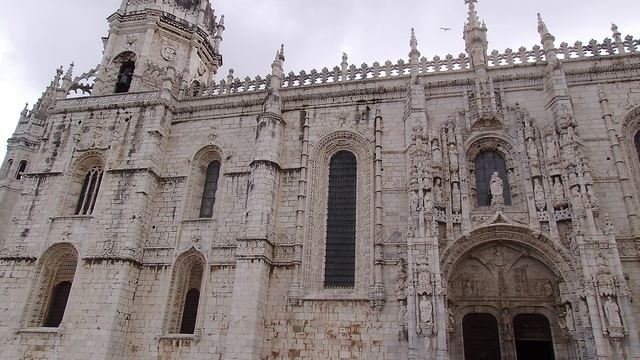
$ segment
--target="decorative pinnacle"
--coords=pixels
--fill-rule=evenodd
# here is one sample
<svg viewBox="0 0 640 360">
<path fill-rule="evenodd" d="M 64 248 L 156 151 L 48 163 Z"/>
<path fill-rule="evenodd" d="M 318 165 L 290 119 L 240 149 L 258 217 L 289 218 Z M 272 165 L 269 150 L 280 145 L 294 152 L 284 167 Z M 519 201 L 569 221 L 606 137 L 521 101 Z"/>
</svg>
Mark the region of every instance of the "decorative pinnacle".
<svg viewBox="0 0 640 360">
<path fill-rule="evenodd" d="M 418 42 L 416 37 L 414 28 L 412 28 L 411 31 L 411 38 L 410 43 L 411 49 L 412 51 L 416 51 L 417 49 Z"/>
<path fill-rule="evenodd" d="M 545 23 L 542 18 L 540 13 L 537 13 L 538 27 L 538 32 L 539 32 L 541 36 L 546 36 L 544 35 L 549 34 L 549 32 Z"/>
<path fill-rule="evenodd" d="M 611 31 L 616 32 L 618 31 L 618 26 L 614 23 L 612 21 L 611 27 Z"/>
<path fill-rule="evenodd" d="M 477 3 L 477 0 L 465 0 L 465 4 L 467 4 L 469 9 L 468 12 L 468 17 L 467 24 L 468 28 L 470 28 L 479 27 L 480 23 L 480 21 L 475 8 L 475 4 Z"/>
<path fill-rule="evenodd" d="M 223 15 L 221 15 L 220 22 L 219 21 L 219 26 L 223 26 L 224 28 L 225 16 Z"/>
</svg>

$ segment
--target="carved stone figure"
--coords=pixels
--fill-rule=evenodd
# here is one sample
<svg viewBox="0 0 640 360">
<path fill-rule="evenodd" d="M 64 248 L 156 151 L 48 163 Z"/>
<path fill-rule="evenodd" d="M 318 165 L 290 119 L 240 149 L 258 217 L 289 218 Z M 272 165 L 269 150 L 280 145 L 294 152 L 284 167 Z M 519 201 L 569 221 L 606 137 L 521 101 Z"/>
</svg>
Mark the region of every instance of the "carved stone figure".
<svg viewBox="0 0 640 360">
<path fill-rule="evenodd" d="M 459 183 L 455 182 L 452 187 L 452 209 L 454 213 L 460 213 L 461 211 L 461 194 L 460 190 Z"/>
<path fill-rule="evenodd" d="M 570 304 L 566 304 L 565 307 L 565 321 L 566 327 L 568 331 L 575 331 L 575 322 L 573 314 L 573 311 Z"/>
<path fill-rule="evenodd" d="M 558 178 L 554 178 L 553 186 L 554 200 L 554 207 L 558 209 L 563 207 L 566 203 L 563 186 L 560 179 Z"/>
<path fill-rule="evenodd" d="M 491 204 L 494 205 L 504 205 L 504 191 L 503 182 L 499 175 L 495 170 L 490 180 L 490 188 L 492 197 Z"/>
<path fill-rule="evenodd" d="M 457 172 L 459 169 L 458 155 L 454 144 L 450 144 L 449 147 L 449 154 L 450 166 L 451 172 Z"/>
<path fill-rule="evenodd" d="M 419 197 L 416 191 L 410 191 L 409 196 L 409 203 L 411 213 L 419 211 Z"/>
<path fill-rule="evenodd" d="M 428 212 L 431 212 L 433 209 L 433 195 L 431 191 L 426 191 L 425 194 L 423 204 L 424 202 L 424 210 Z"/>
<path fill-rule="evenodd" d="M 441 206 L 442 206 L 444 197 L 443 196 L 442 180 L 440 178 L 436 178 L 435 180 L 434 191 L 434 200 L 436 205 Z"/>
<path fill-rule="evenodd" d="M 428 324 L 429 325 L 433 323 L 433 306 L 428 296 L 421 296 L 419 305 L 420 311 L 420 322 L 424 324 Z"/>
<path fill-rule="evenodd" d="M 609 326 L 618 327 L 622 327 L 622 324 L 620 314 L 620 310 L 618 305 L 616 301 L 610 296 L 608 296 L 604 304 L 604 310 L 607 321 Z"/>
<path fill-rule="evenodd" d="M 440 165 L 442 162 L 442 153 L 440 148 L 439 141 L 435 139 L 432 144 L 432 157 L 434 164 Z"/>
<path fill-rule="evenodd" d="M 535 180 L 534 190 L 534 194 L 536 207 L 538 211 L 544 211 L 546 207 L 545 195 L 543 187 L 541 182 L 539 178 Z"/>
</svg>

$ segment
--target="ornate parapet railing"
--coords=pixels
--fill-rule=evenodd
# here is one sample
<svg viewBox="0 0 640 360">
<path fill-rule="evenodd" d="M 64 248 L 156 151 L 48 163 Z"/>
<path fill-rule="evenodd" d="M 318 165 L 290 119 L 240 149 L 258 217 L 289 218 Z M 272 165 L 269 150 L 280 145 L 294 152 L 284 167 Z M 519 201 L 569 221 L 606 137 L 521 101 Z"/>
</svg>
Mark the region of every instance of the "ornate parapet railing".
<svg viewBox="0 0 640 360">
<path fill-rule="evenodd" d="M 324 68 L 320 70 L 302 71 L 298 73 L 290 72 L 283 79 L 282 88 L 306 87 L 329 84 L 355 82 L 364 80 L 411 76 L 411 65 L 404 60 L 398 60 L 395 64 L 388 60 L 383 64 L 376 62 L 372 65 L 363 64 L 359 66 L 347 64 L 344 56 L 342 66 L 337 66 L 332 69 Z M 558 59 L 564 61 L 575 61 L 592 58 L 630 55 L 640 53 L 640 39 L 634 39 L 631 35 L 616 41 L 607 38 L 601 42 L 592 40 L 585 44 L 579 41 L 572 45 L 563 42 L 556 50 Z M 212 86 L 195 85 L 184 90 L 183 98 L 190 98 L 236 94 L 268 90 L 271 76 L 240 79 L 235 77 L 231 70 L 229 76 Z M 546 58 L 543 50 L 538 44 L 529 49 L 522 47 L 517 50 L 507 49 L 503 52 L 495 50 L 487 55 L 488 67 L 494 69 L 504 67 L 536 65 L 546 64 Z M 420 58 L 418 69 L 420 75 L 469 71 L 471 65 L 467 54 L 462 53 L 457 56 L 448 55 L 443 58 L 436 56 L 430 60 L 425 57 Z"/>
</svg>

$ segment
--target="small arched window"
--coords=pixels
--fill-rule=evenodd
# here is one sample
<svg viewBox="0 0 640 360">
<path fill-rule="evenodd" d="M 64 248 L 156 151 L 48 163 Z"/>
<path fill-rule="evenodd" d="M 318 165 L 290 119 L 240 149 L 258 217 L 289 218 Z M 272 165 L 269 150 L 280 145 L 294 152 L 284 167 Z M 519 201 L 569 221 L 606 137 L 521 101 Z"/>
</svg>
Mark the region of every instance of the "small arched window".
<svg viewBox="0 0 640 360">
<path fill-rule="evenodd" d="M 639 131 L 635 134 L 634 138 L 634 142 L 637 156 L 639 157 L 639 161 L 640 159 L 640 131 Z"/>
<path fill-rule="evenodd" d="M 200 293 L 199 289 L 191 288 L 187 293 L 185 298 L 185 302 L 184 306 L 180 333 L 183 334 L 194 334 L 195 329 Z"/>
<path fill-rule="evenodd" d="M 213 215 L 213 208 L 215 203 L 220 169 L 220 161 L 212 161 L 207 167 L 201 203 L 199 218 L 211 218 Z"/>
<path fill-rule="evenodd" d="M 357 169 L 357 160 L 353 153 L 346 151 L 338 151 L 331 159 L 330 164 L 327 212 L 326 245 L 324 281 L 324 288 L 353 288 L 355 281 L 356 209 Z"/>
<path fill-rule="evenodd" d="M 45 252 L 41 258 L 36 277 L 37 281 L 33 291 L 29 302 L 30 306 L 26 326 L 29 327 L 59 327 L 63 319 L 74 279 L 77 263 L 77 253 L 69 244 L 57 244 Z"/>
<path fill-rule="evenodd" d="M 8 177 L 11 171 L 11 170 L 13 163 L 13 159 L 9 159 L 7 162 L 5 170 L 3 174 L 4 179 L 5 178 Z"/>
<path fill-rule="evenodd" d="M 198 252 L 192 250 L 179 257 L 174 265 L 170 295 L 170 305 L 167 309 L 168 321 L 168 333 L 173 334 L 194 334 L 196 327 L 199 302 L 205 265 L 202 255 Z"/>
<path fill-rule="evenodd" d="M 129 91 L 132 82 L 135 69 L 135 61 L 125 61 L 121 66 L 118 74 L 117 81 L 115 89 L 115 93 L 125 93 Z"/>
<path fill-rule="evenodd" d="M 177 5 L 185 9 L 193 11 L 197 10 L 200 4 L 200 0 L 177 0 Z"/>
<path fill-rule="evenodd" d="M 57 284 L 54 288 L 51 295 L 50 305 L 48 311 L 47 317 L 44 324 L 45 327 L 58 327 L 62 321 L 63 316 L 65 311 L 69 296 L 71 288 L 72 283 L 69 281 L 64 281 Z"/>
<path fill-rule="evenodd" d="M 22 180 L 26 171 L 28 163 L 26 160 L 22 160 L 19 164 L 16 174 L 15 179 L 18 180 Z"/>
<path fill-rule="evenodd" d="M 491 179 L 494 173 L 497 172 L 503 184 L 503 189 L 504 205 L 511 205 L 511 195 L 507 172 L 506 162 L 503 156 L 499 153 L 495 151 L 484 151 L 475 158 L 475 173 L 476 181 L 477 203 L 478 206 L 490 206 L 492 202 L 491 187 L 490 189 Z"/>
<path fill-rule="evenodd" d="M 103 175 L 103 168 L 100 166 L 95 166 L 89 170 L 85 177 L 77 204 L 76 206 L 75 215 L 91 215 L 95 206 L 95 204 Z"/>
</svg>

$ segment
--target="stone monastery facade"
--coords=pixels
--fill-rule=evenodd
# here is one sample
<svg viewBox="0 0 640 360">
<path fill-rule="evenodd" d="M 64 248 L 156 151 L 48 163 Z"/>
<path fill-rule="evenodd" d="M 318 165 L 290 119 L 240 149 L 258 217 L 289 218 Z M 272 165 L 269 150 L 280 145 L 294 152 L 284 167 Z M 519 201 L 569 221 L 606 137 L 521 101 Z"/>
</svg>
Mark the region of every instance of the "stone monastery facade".
<svg viewBox="0 0 640 360">
<path fill-rule="evenodd" d="M 469 13 L 464 32 L 466 54 L 428 59 L 421 56 L 413 33 L 408 61 L 350 65 L 346 54 L 340 67 L 285 75 L 285 50 L 279 49 L 268 77 L 214 79 L 223 59 L 219 48 L 226 28 L 207 0 L 126 0 L 109 19 L 110 28 L 101 65 L 80 77 L 60 69 L 36 106 L 23 110 L 0 171 L 0 358 L 5 359 L 532 359 L 640 359 L 640 302 L 632 299 L 640 290 L 640 41 L 613 28 L 611 40 L 558 44 L 539 17 L 540 46 L 500 52 L 488 50 L 487 29 L 477 16 L 475 0 L 468 1 Z"/>
</svg>

